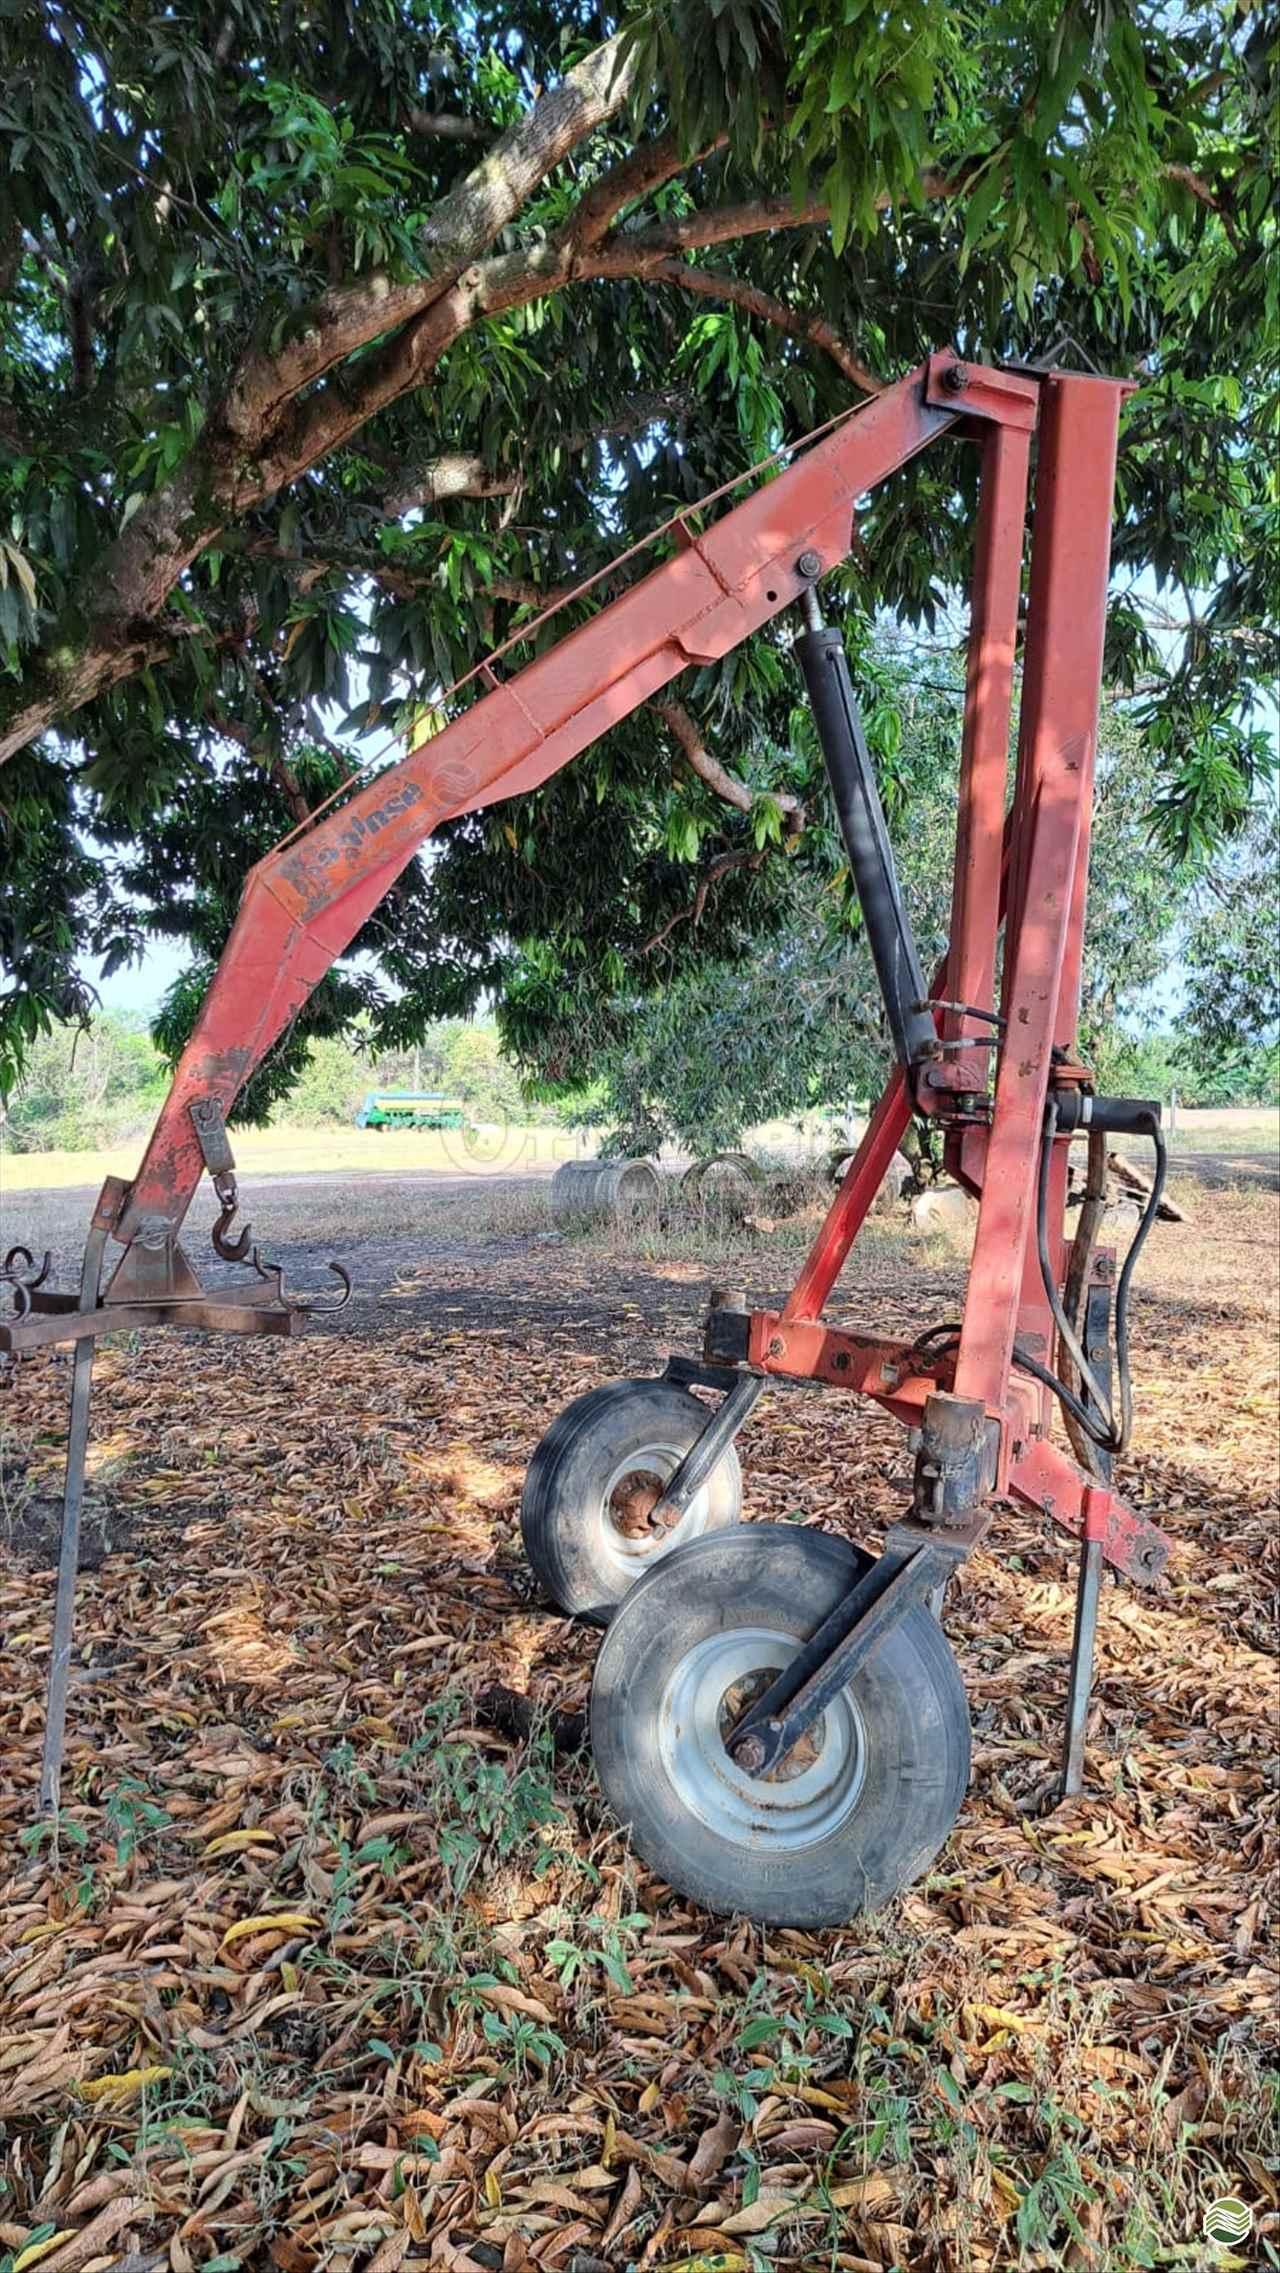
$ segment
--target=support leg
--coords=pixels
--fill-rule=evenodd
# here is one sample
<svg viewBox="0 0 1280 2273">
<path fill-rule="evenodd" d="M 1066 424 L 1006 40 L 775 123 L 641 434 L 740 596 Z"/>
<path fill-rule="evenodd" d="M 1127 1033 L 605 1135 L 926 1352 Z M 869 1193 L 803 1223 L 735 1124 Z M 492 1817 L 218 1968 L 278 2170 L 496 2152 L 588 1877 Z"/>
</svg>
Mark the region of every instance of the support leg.
<svg viewBox="0 0 1280 2273">
<path fill-rule="evenodd" d="M 40 1787 L 40 1814 L 52 1815 L 58 1808 L 65 1735 L 90 1412 L 95 1337 L 83 1336 L 75 1345 L 61 1534 Z M 87 1238 L 81 1276 L 81 1308 L 91 1309 L 97 1305 L 108 1224 L 98 1220 L 104 1203 L 100 1202 Z"/>
<path fill-rule="evenodd" d="M 679 1521 L 710 1477 L 725 1450 L 738 1433 L 766 1385 L 760 1375 L 743 1373 L 731 1386 L 703 1430 L 672 1475 L 663 1494 L 650 1513 L 649 1522 L 673 1525 Z"/>
<path fill-rule="evenodd" d="M 1103 1496 L 1091 1489 L 1086 1492 L 1068 1692 L 1060 1798 L 1076 1797 L 1083 1787 L 1086 1726 L 1093 1679 L 1097 1621 L 1103 1565 L 1102 1526 L 1095 1513 L 1095 1504 Z"/>
<path fill-rule="evenodd" d="M 1105 1524 L 1101 1511 L 1102 1491 L 1087 1485 L 1085 1492 L 1073 1640 L 1068 1683 L 1060 1799 L 1074 1797 L 1083 1789 L 1086 1724 L 1092 1688 L 1097 1620 L 1101 1586 Z M 1085 1349 L 1109 1401 L 1111 1393 L 1110 1340 L 1111 1258 L 1109 1253 L 1091 1258 L 1092 1280 L 1085 1285 L 1082 1323 Z M 1113 1457 L 1082 1438 L 1090 1465 L 1104 1488 L 1110 1483 Z M 1086 1408 L 1095 1411 L 1094 1400 L 1081 1385 Z"/>
</svg>

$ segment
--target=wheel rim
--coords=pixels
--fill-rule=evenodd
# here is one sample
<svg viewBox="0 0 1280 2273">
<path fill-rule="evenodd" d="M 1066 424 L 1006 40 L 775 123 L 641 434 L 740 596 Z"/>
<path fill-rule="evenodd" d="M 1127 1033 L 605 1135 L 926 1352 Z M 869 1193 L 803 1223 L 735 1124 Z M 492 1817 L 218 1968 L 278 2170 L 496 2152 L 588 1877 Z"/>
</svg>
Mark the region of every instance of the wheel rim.
<svg viewBox="0 0 1280 2273">
<path fill-rule="evenodd" d="M 794 1656 L 799 1645 L 794 1637 L 762 1626 L 715 1633 L 692 1646 L 679 1661 L 668 1680 L 659 1711 L 657 1743 L 666 1772 L 683 1805 L 708 1829 L 729 1840 L 782 1850 L 801 1849 L 829 1836 L 853 1810 L 863 1781 L 864 1749 L 861 1721 L 852 1697 L 844 1690 L 833 1700 L 808 1738 L 806 1754 L 798 1747 L 772 1778 L 753 1777 L 741 1769 L 726 1750 L 724 1736 L 742 1710 Z"/>
<path fill-rule="evenodd" d="M 668 1529 L 649 1530 L 640 1523 L 632 1530 L 622 1528 L 618 1505 L 627 1485 L 665 1487 L 683 1458 L 683 1452 L 668 1445 L 653 1443 L 628 1452 L 607 1479 L 597 1512 L 596 1530 L 600 1558 L 627 1589 L 640 1574 L 641 1569 L 674 1547 L 700 1535 L 707 1526 L 711 1510 L 709 1482 L 698 1491 L 678 1523 Z"/>
</svg>

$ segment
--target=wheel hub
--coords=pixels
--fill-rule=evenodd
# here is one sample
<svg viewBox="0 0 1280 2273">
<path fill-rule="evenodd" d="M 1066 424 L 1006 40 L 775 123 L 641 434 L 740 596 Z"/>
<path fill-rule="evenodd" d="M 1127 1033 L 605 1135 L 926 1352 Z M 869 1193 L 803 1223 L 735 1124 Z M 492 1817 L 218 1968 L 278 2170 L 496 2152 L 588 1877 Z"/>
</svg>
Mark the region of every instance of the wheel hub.
<svg viewBox="0 0 1280 2273">
<path fill-rule="evenodd" d="M 652 1513 L 683 1455 L 673 1448 L 653 1443 L 628 1453 L 609 1478 L 603 1491 L 598 1521 L 598 1545 L 603 1556 L 618 1572 L 625 1591 L 656 1554 L 699 1535 L 705 1528 L 710 1510 L 707 1485 L 702 1487 L 683 1514 L 652 1522 Z"/>
<path fill-rule="evenodd" d="M 745 1838 L 783 1851 L 803 1848 L 829 1836 L 855 1805 L 863 1775 L 863 1740 L 857 1709 L 848 1693 L 839 1695 L 770 1777 L 752 1776 L 730 1756 L 725 1741 L 742 1714 L 792 1659 L 799 1645 L 794 1636 L 757 1627 L 717 1632 L 694 1644 L 679 1660 L 666 1687 L 659 1716 L 658 1743 L 666 1771 L 685 1805 L 712 1831 L 739 1843 Z"/>
</svg>

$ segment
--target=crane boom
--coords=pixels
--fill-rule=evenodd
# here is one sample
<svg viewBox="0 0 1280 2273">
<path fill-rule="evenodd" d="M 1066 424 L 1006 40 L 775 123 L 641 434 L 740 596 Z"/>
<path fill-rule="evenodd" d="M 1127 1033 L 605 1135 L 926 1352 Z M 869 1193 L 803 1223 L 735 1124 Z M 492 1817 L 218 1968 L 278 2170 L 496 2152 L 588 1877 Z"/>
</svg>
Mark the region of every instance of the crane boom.
<svg viewBox="0 0 1280 2273">
<path fill-rule="evenodd" d="M 329 816 L 268 855 L 250 873 L 232 931 L 113 1236 L 127 1246 L 146 1222 L 152 1236 L 177 1233 L 205 1165 L 189 1109 L 212 1098 L 227 1114 L 247 1079 L 439 823 L 536 788 L 690 665 L 717 660 L 796 600 L 809 582 L 847 557 L 852 539 L 854 502 L 956 421 L 964 405 L 942 385 L 956 358 L 945 353 L 922 364 L 701 533 L 681 522 L 682 549 L 503 684 L 499 684 Z M 807 579 L 795 567 L 802 550 L 814 558 Z"/>
</svg>

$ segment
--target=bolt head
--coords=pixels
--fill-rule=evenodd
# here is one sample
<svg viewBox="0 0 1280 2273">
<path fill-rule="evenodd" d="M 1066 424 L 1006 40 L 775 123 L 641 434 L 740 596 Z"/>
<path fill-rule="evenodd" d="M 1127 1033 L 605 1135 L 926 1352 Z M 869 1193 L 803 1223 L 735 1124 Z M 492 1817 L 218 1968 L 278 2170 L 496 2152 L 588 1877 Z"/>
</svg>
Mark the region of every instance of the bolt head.
<svg viewBox="0 0 1280 2273">
<path fill-rule="evenodd" d="M 967 372 L 962 362 L 946 367 L 942 375 L 942 384 L 947 391 L 962 392 L 967 383 Z"/>
<path fill-rule="evenodd" d="M 755 1773 L 763 1766 L 765 1758 L 765 1748 L 761 1738 L 749 1736 L 742 1739 L 740 1743 L 731 1748 L 731 1755 L 738 1766 L 745 1772 L 749 1774 Z"/>
<path fill-rule="evenodd" d="M 808 549 L 801 553 L 796 562 L 796 573 L 807 580 L 815 579 L 822 573 L 822 563 L 820 554 L 816 550 Z"/>
</svg>

